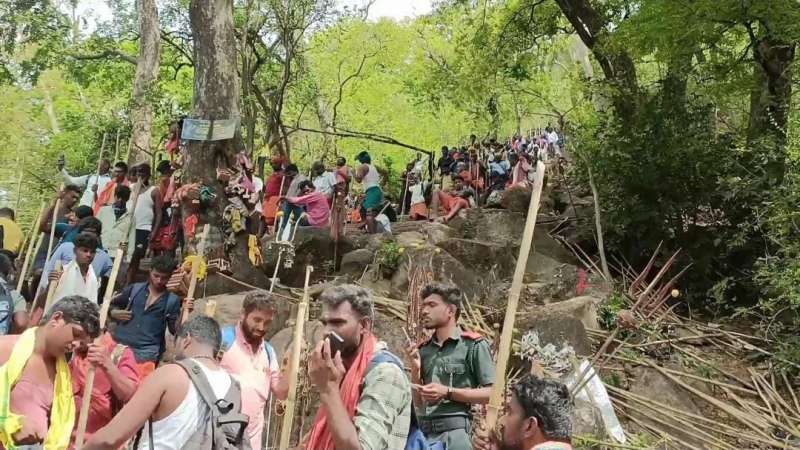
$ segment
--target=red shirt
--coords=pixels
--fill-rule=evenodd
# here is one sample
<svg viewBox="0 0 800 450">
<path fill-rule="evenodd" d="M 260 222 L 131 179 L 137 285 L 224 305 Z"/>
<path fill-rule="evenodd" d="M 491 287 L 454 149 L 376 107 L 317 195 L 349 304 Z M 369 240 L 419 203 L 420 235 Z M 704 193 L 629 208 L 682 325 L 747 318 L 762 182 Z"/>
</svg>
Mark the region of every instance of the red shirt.
<svg viewBox="0 0 800 450">
<path fill-rule="evenodd" d="M 115 414 L 112 403 L 113 393 L 110 381 L 104 370 L 97 368 L 95 376 L 86 430 L 86 438 L 109 423 Z M 70 365 L 73 388 L 75 394 L 76 410 L 76 423 L 77 423 L 82 403 L 83 391 L 89 364 L 84 358 L 75 355 L 68 365 Z M 125 348 L 116 365 L 120 372 L 138 385 L 140 381 L 139 371 L 131 348 Z M 117 344 L 107 332 L 101 339 L 111 358 Z"/>
<path fill-rule="evenodd" d="M 264 190 L 264 198 L 267 199 L 273 196 L 281 195 L 281 182 L 285 175 L 281 172 L 275 172 L 269 176 L 266 182 Z"/>
</svg>

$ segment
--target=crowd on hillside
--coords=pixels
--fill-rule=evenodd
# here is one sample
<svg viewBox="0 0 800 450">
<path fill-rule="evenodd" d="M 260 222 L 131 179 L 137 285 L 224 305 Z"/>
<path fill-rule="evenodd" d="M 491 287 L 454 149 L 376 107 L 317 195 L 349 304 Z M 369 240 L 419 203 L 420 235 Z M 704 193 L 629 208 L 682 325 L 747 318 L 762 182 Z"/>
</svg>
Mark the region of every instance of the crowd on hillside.
<svg viewBox="0 0 800 450">
<path fill-rule="evenodd" d="M 193 233 L 186 224 L 199 211 L 185 204 L 201 204 L 210 193 L 199 186 L 180 186 L 173 175 L 181 166 L 173 159 L 157 164 L 158 179 L 152 184 L 150 164 L 101 163 L 96 174 L 74 177 L 58 162 L 66 186 L 41 218 L 39 252 L 32 256 L 34 278 L 28 278 L 22 259 L 24 238 L 11 209 L 0 210 L 0 327 L 0 449 L 75 449 L 79 433 L 86 437 L 85 449 L 151 449 L 262 448 L 277 438 L 265 436 L 265 408 L 271 396 L 284 400 L 289 392 L 288 354 L 280 360 L 265 338 L 281 297 L 262 290 L 246 295 L 238 324 L 222 327 L 212 318 L 200 315 L 189 319 L 195 301 L 170 281 L 185 274 L 175 257 L 180 240 Z M 457 286 L 433 282 L 419 293 L 423 301 L 421 319 L 430 336 L 421 342 L 409 342 L 401 357 L 390 352 L 374 330 L 374 304 L 370 291 L 352 284 L 327 288 L 319 297 L 325 334 L 303 365 L 322 405 L 302 445 L 309 450 L 437 448 L 458 449 L 570 449 L 570 402 L 565 385 L 529 375 L 513 386 L 500 437 L 476 430 L 476 405 L 487 404 L 496 373 L 488 340 L 458 325 L 462 295 Z M 219 175 L 231 204 L 226 210 L 226 225 L 256 233 L 279 232 L 289 222 L 313 227 L 358 222 L 369 232 L 388 231 L 392 207 L 385 197 L 380 176 L 367 152 L 360 152 L 353 170 L 342 157 L 330 171 L 321 162 L 313 164 L 308 178 L 295 165 L 279 159 L 271 160 L 273 171 L 264 183 L 253 174 L 252 166 L 244 154 L 237 160 L 240 170 Z M 506 144 L 472 142 L 461 150 L 444 149 L 436 167 L 443 188 L 436 194 L 446 221 L 504 179 L 503 189 L 530 182 L 523 163 L 560 154 L 560 143 L 516 137 Z M 406 173 L 408 201 L 398 207 L 412 218 L 430 219 L 424 169 L 418 158 Z M 108 286 L 119 248 L 126 268 L 118 286 Z M 175 363 L 163 361 L 169 335 L 175 336 Z M 81 407 L 85 396 L 90 396 L 85 428 L 78 430 Z M 108 321 L 102 330 L 99 308 L 105 298 L 110 298 Z M 353 180 L 364 187 L 358 198 L 350 189 Z"/>
</svg>

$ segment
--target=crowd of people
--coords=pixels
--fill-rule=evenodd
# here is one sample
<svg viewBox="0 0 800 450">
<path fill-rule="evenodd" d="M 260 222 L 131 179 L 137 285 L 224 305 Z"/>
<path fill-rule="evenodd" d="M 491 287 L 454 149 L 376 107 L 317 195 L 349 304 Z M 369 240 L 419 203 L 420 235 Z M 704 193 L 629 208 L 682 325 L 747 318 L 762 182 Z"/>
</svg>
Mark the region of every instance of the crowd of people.
<svg viewBox="0 0 800 450">
<path fill-rule="evenodd" d="M 265 337 L 281 299 L 263 290 L 246 294 L 238 323 L 223 328 L 212 318 L 200 315 L 181 323 L 181 300 L 165 286 L 176 265 L 169 255 L 160 255 L 153 263 L 148 281 L 127 286 L 112 301 L 107 330 L 100 329 L 97 301 L 72 293 L 57 300 L 34 326 L 14 325 L 0 339 L 0 414 L 0 448 L 43 449 L 74 448 L 77 419 L 85 394 L 88 368 L 96 370 L 85 432 L 85 449 L 151 449 L 228 448 L 221 446 L 205 446 L 215 433 L 235 448 L 264 449 L 264 408 L 271 395 L 284 400 L 289 391 L 288 354 L 280 361 Z M 319 296 L 324 337 L 310 353 L 307 367 L 310 384 L 319 393 L 320 407 L 311 430 L 301 444 L 308 450 L 347 449 L 406 449 L 410 439 L 421 439 L 428 448 L 471 449 L 570 450 L 570 401 L 567 389 L 560 383 L 527 376 L 514 386 L 502 436 L 493 437 L 478 430 L 473 435 L 475 406 L 488 403 L 495 372 L 488 340 L 458 325 L 462 294 L 456 286 L 433 282 L 422 290 L 422 323 L 431 336 L 420 343 L 409 342 L 400 358 L 390 351 L 374 330 L 374 302 L 369 290 L 353 285 L 330 286 Z M 13 269 L 6 255 L 0 255 L 0 273 L 3 289 L 12 293 Z M 175 337 L 175 363 L 163 362 L 168 329 Z M 235 430 L 213 429 L 226 422 Z"/>
<path fill-rule="evenodd" d="M 76 177 L 67 172 L 62 159 L 58 168 L 65 182 L 56 202 L 41 216 L 39 252 L 33 256 L 33 278 L 17 285 L 24 236 L 10 208 L 0 210 L 0 350 L 0 448 L 57 449 L 76 447 L 78 415 L 85 395 L 91 396 L 85 431 L 87 449 L 170 449 L 203 448 L 204 439 L 243 439 L 234 448 L 262 449 L 265 444 L 265 407 L 271 396 L 285 400 L 289 389 L 287 354 L 279 363 L 277 354 L 265 339 L 280 300 L 272 294 L 258 290 L 245 296 L 239 322 L 225 327 L 205 315 L 188 319 L 183 310 L 192 310 L 194 300 L 167 286 L 179 267 L 175 250 L 192 227 L 192 208 L 179 208 L 181 201 L 201 202 L 206 193 L 196 186 L 180 186 L 173 175 L 181 166 L 173 159 L 157 164 L 158 180 L 152 183 L 150 164 L 133 166 L 101 160 L 96 174 Z M 400 357 L 390 351 L 374 330 L 374 304 L 370 292 L 353 284 L 330 287 L 320 295 L 325 336 L 311 352 L 307 364 L 309 380 L 318 393 L 321 407 L 303 445 L 308 449 L 405 449 L 415 439 L 434 449 L 570 449 L 569 396 L 564 385 L 530 376 L 514 385 L 502 436 L 490 436 L 475 428 L 475 412 L 489 400 L 495 373 L 488 340 L 458 325 L 462 294 L 456 286 L 434 283 L 423 289 L 422 323 L 431 336 L 423 342 L 409 342 Z M 333 169 L 315 161 L 307 178 L 294 164 L 275 158 L 266 183 L 256 176 L 246 155 L 238 157 L 238 171 L 219 175 L 228 196 L 240 199 L 226 219 L 254 234 L 279 232 L 288 223 L 320 227 L 340 227 L 353 221 L 371 233 L 390 231 L 397 212 L 384 193 L 381 176 L 366 150 L 357 155 L 354 169 L 339 157 Z M 509 189 L 528 182 L 532 163 L 547 153 L 560 154 L 560 139 L 545 136 L 530 141 L 518 135 L 504 145 L 492 140 L 453 150 L 444 148 L 436 166 L 441 179 L 424 180 L 424 164 L 418 157 L 404 174 L 407 188 L 399 209 L 412 220 L 432 220 L 437 202 L 446 222 L 498 189 Z M 124 250 L 123 273 L 117 286 L 108 286 L 118 249 Z M 108 289 L 112 292 L 107 326 L 100 330 L 99 307 Z M 168 336 L 175 336 L 175 363 L 164 362 Z M 224 417 L 229 428 L 216 430 L 210 418 Z M 443 185 L 432 202 L 431 186 L 437 182 Z M 95 373 L 91 393 L 86 392 L 90 369 Z M 351 191 L 353 180 L 363 186 L 360 196 Z M 147 256 L 146 275 L 140 268 Z"/>
</svg>

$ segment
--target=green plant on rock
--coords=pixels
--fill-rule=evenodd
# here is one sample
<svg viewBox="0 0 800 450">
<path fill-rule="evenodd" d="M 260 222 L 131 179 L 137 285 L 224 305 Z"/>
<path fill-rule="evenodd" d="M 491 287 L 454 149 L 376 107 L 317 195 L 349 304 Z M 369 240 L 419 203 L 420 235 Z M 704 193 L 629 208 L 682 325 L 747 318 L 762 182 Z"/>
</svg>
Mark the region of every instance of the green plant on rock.
<svg viewBox="0 0 800 450">
<path fill-rule="evenodd" d="M 629 306 L 629 302 L 626 296 L 619 292 L 613 292 L 608 298 L 598 309 L 598 320 L 600 325 L 605 329 L 614 329 L 619 311 L 628 307 Z"/>
<path fill-rule="evenodd" d="M 385 273 L 392 273 L 397 270 L 400 265 L 402 256 L 405 249 L 395 242 L 387 242 L 380 247 L 377 253 L 377 262 L 381 270 Z"/>
</svg>

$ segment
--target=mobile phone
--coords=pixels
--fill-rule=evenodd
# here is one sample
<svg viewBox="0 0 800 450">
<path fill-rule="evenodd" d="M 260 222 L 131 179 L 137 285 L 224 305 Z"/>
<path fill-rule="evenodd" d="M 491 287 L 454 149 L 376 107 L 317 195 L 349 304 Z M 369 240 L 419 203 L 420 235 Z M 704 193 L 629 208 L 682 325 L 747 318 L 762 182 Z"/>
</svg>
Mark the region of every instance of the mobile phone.
<svg viewBox="0 0 800 450">
<path fill-rule="evenodd" d="M 335 356 L 337 352 L 343 352 L 345 343 L 343 338 L 333 331 L 330 331 L 326 337 L 328 338 L 330 343 L 331 357 Z"/>
</svg>

